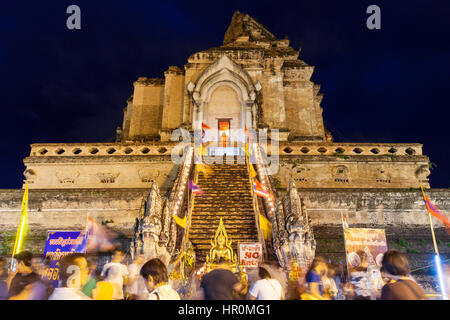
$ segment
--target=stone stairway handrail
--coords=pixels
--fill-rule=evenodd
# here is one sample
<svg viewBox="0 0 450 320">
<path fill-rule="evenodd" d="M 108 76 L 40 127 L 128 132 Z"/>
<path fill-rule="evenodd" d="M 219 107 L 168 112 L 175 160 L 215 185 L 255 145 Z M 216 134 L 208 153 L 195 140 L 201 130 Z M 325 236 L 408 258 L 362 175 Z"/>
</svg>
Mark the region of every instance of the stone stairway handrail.
<svg viewBox="0 0 450 320">
<path fill-rule="evenodd" d="M 260 227 L 260 209 L 259 209 L 257 196 L 253 191 L 253 179 L 251 175 L 250 165 L 252 165 L 249 160 L 249 157 L 246 155 L 245 157 L 249 180 L 251 196 L 252 196 L 252 200 L 255 217 L 255 221 L 258 234 L 258 239 L 261 244 L 262 244 L 264 256 L 268 255 L 267 254 L 267 249 L 266 242 L 263 235 L 262 231 Z"/>
</svg>

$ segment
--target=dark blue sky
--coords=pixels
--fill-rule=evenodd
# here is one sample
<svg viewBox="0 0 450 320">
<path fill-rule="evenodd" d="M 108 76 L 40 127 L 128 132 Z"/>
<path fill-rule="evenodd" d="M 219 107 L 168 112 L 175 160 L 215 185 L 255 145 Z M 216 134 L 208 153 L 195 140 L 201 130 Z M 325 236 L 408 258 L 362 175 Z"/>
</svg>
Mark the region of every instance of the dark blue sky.
<svg viewBox="0 0 450 320">
<path fill-rule="evenodd" d="M 301 1 L 148 1 L 10 1 L 0 4 L 0 95 L 2 127 L 1 141 L 0 188 L 20 188 L 24 169 L 22 159 L 29 154 L 29 144 L 40 142 L 113 142 L 116 127 L 122 123 L 122 110 L 133 89 L 132 84 L 139 76 L 161 77 L 170 65 L 183 66 L 192 53 L 220 45 L 235 9 L 250 14 L 281 39 L 287 34 L 294 49 L 302 48 L 299 58 L 316 67 L 312 80 L 321 85 L 321 92 L 325 94 L 322 104 L 325 123 L 337 142 L 418 142 L 424 144 L 424 152 L 437 166 L 430 175 L 432 187 L 450 187 L 449 107 L 450 41 L 450 5 L 443 1 Z M 74 3 L 81 7 L 82 30 L 71 31 L 66 28 L 66 7 Z M 374 3 L 381 7 L 381 30 L 367 30 L 366 25 L 366 7 Z"/>
</svg>

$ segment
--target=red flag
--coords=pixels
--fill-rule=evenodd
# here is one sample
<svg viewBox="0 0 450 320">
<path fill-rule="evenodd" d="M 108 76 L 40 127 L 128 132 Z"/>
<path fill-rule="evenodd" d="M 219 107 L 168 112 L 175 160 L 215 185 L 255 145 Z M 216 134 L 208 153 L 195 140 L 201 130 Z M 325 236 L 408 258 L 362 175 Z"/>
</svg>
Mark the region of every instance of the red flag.
<svg viewBox="0 0 450 320">
<path fill-rule="evenodd" d="M 203 194 L 204 192 L 199 186 L 190 180 L 189 181 L 189 189 L 193 191 L 191 192 L 194 194 Z"/>
<path fill-rule="evenodd" d="M 430 214 L 437 218 L 439 220 L 444 223 L 447 232 L 450 232 L 450 222 L 446 215 L 442 213 L 438 207 L 434 205 L 431 201 L 425 194 L 423 190 L 422 185 L 421 187 L 423 196 L 426 208 Z"/>
<path fill-rule="evenodd" d="M 209 126 L 202 122 L 202 127 L 201 125 L 202 129 L 211 129 Z"/>
<path fill-rule="evenodd" d="M 268 190 L 267 192 L 255 177 L 253 184 L 253 190 L 257 195 L 265 198 L 269 198 L 270 196 Z"/>
<path fill-rule="evenodd" d="M 254 140 L 254 137 L 252 133 L 247 129 L 246 124 L 244 129 L 245 133 L 249 139 L 250 140 Z"/>
</svg>

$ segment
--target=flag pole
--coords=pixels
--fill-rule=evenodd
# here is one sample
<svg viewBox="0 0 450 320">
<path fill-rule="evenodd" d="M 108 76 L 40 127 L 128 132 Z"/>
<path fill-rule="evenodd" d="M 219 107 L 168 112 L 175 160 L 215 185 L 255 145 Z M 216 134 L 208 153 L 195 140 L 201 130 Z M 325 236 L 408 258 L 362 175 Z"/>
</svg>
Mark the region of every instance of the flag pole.
<svg viewBox="0 0 450 320">
<path fill-rule="evenodd" d="M 345 233 L 344 216 L 342 210 L 341 213 L 341 221 L 343 233 L 344 240 L 345 258 L 347 269 L 347 281 L 350 281 L 350 273 L 348 261 L 347 249 L 345 237 Z"/>
<path fill-rule="evenodd" d="M 434 248 L 436 255 L 439 255 L 439 252 L 435 236 L 432 220 L 431 214 L 428 209 L 427 211 L 429 219 L 430 227 L 432 235 L 432 237 Z M 420 183 L 420 187 L 424 198 L 425 200 L 425 196 L 424 191 L 422 186 Z"/>
<path fill-rule="evenodd" d="M 21 215 L 19 224 L 16 236 L 14 248 L 12 254 L 12 256 L 10 268 L 12 270 L 14 266 L 14 256 L 18 253 L 19 253 L 21 248 L 24 230 L 25 224 L 26 224 L 28 205 L 28 182 L 26 182 L 26 185 L 22 201 L 21 210 Z"/>
<path fill-rule="evenodd" d="M 442 274 L 441 265 L 440 260 L 439 251 L 436 240 L 432 219 L 430 211 L 427 209 L 432 237 L 435 253 L 436 266 L 437 268 L 439 281 L 440 283 L 443 300 L 447 300 L 448 297 L 445 289 Z M 425 199 L 425 194 L 422 186 L 420 183 L 420 187 L 423 195 L 424 201 Z M 425 206 L 427 207 L 427 203 Z"/>
</svg>

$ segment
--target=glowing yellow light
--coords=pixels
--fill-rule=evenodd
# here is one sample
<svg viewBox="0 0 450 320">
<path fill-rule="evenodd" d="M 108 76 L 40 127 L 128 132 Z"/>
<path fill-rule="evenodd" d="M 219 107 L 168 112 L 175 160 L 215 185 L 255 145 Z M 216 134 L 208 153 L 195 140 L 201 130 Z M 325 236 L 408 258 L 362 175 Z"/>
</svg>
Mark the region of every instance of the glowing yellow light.
<svg viewBox="0 0 450 320">
<path fill-rule="evenodd" d="M 26 186 L 22 201 L 21 212 L 21 217 L 19 226 L 16 238 L 15 245 L 13 252 L 13 255 L 19 253 L 20 251 L 23 238 L 24 234 L 24 229 L 27 217 L 28 197 L 28 183 L 26 183 Z"/>
<path fill-rule="evenodd" d="M 26 217 L 27 216 L 23 216 L 21 219 L 21 221 L 20 232 L 17 246 L 15 254 L 19 253 L 20 251 L 23 235 L 24 228 Z"/>
</svg>

